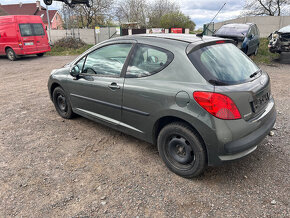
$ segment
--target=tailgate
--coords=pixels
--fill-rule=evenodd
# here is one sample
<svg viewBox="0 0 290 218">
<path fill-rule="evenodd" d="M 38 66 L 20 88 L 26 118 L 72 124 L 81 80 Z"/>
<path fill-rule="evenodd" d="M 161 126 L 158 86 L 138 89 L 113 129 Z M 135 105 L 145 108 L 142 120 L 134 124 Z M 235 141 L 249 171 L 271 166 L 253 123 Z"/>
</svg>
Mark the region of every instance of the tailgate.
<svg viewBox="0 0 290 218">
<path fill-rule="evenodd" d="M 224 86 L 215 86 L 215 92 L 224 94 L 230 97 L 234 101 L 238 108 L 240 112 L 243 119 L 248 120 L 260 115 L 265 109 L 270 98 L 271 93 L 269 76 L 263 71 L 260 76 L 252 81 L 236 85 Z"/>
</svg>

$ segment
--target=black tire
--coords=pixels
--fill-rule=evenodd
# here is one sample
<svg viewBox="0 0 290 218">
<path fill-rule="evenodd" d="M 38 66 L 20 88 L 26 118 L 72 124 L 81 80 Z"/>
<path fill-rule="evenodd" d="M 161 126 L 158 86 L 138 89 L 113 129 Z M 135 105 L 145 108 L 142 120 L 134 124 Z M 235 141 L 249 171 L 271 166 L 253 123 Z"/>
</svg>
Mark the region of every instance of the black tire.
<svg viewBox="0 0 290 218">
<path fill-rule="evenodd" d="M 17 57 L 13 49 L 9 48 L 7 50 L 6 48 L 6 52 L 7 58 L 11 61 L 16 61 L 17 59 Z"/>
<path fill-rule="evenodd" d="M 37 56 L 40 57 L 44 56 L 44 53 L 38 53 Z"/>
<path fill-rule="evenodd" d="M 61 87 L 56 87 L 53 92 L 53 102 L 57 111 L 62 118 L 69 119 L 73 118 L 74 114 L 72 110 L 72 108 L 68 98 L 67 97 L 64 91 Z"/>
<path fill-rule="evenodd" d="M 44 0 L 44 3 L 47 5 L 51 5 L 53 1 L 54 0 Z"/>
<path fill-rule="evenodd" d="M 163 128 L 160 132 L 157 140 L 158 150 L 161 157 L 165 163 L 168 168 L 173 172 L 180 176 L 187 178 L 192 178 L 197 176 L 201 174 L 204 170 L 206 166 L 206 152 L 204 147 L 198 136 L 189 126 L 184 123 L 180 122 L 176 122 L 168 125 Z"/>
</svg>

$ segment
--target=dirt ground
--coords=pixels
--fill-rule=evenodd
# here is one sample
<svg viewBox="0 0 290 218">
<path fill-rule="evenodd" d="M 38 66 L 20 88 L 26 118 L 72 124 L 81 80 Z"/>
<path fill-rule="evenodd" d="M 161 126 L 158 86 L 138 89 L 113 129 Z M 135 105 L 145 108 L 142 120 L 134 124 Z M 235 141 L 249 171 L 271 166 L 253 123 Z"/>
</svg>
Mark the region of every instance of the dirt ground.
<svg viewBox="0 0 290 218">
<path fill-rule="evenodd" d="M 290 122 L 289 118 L 290 92 L 290 65 L 275 63 L 269 66 L 264 65 L 260 67 L 268 72 L 272 80 L 272 92 L 276 101 L 278 115 L 273 137 L 267 136 L 255 152 L 244 158 L 218 167 L 209 167 L 200 178 L 189 180 L 182 178 L 170 172 L 159 157 L 156 147 L 132 137 L 110 129 L 81 117 L 71 120 L 63 120 L 56 112 L 47 92 L 47 79 L 52 69 L 61 67 L 75 57 L 45 57 L 40 58 L 36 57 L 27 57 L 15 62 L 10 62 L 4 57 L 0 57 L 0 210 L 0 217 L 90 217 L 94 216 L 103 217 L 134 217 L 174 217 L 264 217 L 290 217 L 290 182 L 289 178 L 290 172 Z"/>
</svg>

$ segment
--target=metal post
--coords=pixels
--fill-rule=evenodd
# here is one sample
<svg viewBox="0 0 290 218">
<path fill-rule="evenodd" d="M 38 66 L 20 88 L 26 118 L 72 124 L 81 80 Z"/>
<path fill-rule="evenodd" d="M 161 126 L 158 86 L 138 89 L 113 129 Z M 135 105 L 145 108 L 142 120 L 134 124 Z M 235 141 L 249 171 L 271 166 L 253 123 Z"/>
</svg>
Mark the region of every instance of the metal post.
<svg viewBox="0 0 290 218">
<path fill-rule="evenodd" d="M 51 32 L 50 29 L 51 31 L 50 21 L 48 9 L 48 5 L 46 5 L 47 19 L 48 23 L 49 37 L 49 43 L 51 43 Z"/>
</svg>

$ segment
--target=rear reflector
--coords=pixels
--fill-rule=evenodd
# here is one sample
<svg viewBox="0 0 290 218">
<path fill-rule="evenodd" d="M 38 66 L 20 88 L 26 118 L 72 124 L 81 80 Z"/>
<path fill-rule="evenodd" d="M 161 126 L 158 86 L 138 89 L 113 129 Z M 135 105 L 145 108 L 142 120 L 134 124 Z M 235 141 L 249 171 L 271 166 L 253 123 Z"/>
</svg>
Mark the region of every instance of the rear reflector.
<svg viewBox="0 0 290 218">
<path fill-rule="evenodd" d="M 217 93 L 207 92 L 200 92 L 198 91 L 193 93 L 193 96 L 197 103 L 202 107 L 208 112 L 214 116 L 221 119 L 229 120 L 240 119 L 241 117 L 240 113 L 238 109 L 232 99 L 225 95 Z"/>
</svg>

